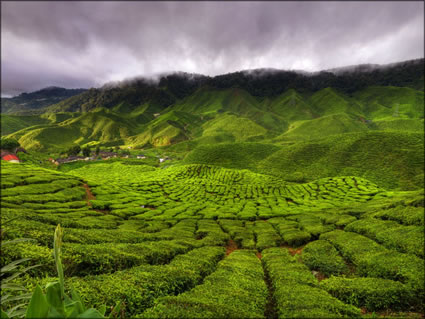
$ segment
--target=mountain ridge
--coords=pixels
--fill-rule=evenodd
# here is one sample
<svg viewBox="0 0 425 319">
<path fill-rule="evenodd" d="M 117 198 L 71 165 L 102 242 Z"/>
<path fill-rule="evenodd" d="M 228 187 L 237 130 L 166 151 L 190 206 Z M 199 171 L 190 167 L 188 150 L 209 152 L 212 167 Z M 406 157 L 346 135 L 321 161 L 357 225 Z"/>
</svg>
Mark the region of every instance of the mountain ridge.
<svg viewBox="0 0 425 319">
<path fill-rule="evenodd" d="M 61 98 L 57 101 L 50 101 L 21 109 L 15 105 L 10 106 L 11 103 L 33 96 L 38 96 L 44 92 L 52 92 L 52 87 L 29 93 L 24 93 L 12 98 L 2 98 L 2 113 L 12 114 L 17 112 L 30 111 L 41 113 L 48 112 L 80 111 L 84 112 L 99 106 L 110 107 L 117 104 L 117 101 L 125 101 L 133 106 L 149 101 L 161 108 L 167 107 L 175 102 L 192 94 L 198 89 L 205 86 L 218 89 L 235 88 L 240 88 L 257 97 L 277 96 L 290 89 L 300 90 L 306 92 L 315 92 L 327 87 L 331 87 L 348 94 L 371 85 L 398 86 L 405 86 L 423 90 L 424 84 L 424 58 L 383 65 L 369 65 L 365 64 L 336 68 L 314 72 L 297 71 L 273 69 L 258 69 L 246 70 L 219 75 L 212 77 L 200 74 L 181 72 L 160 75 L 158 79 L 141 78 L 127 79 L 121 82 L 107 83 L 100 88 L 82 89 L 66 89 L 53 87 L 53 91 L 61 90 L 69 98 Z M 46 98 L 45 93 L 42 98 Z"/>
<path fill-rule="evenodd" d="M 418 156 L 423 154 L 423 142 L 424 118 L 423 60 L 399 65 L 381 71 L 355 72 L 347 76 L 335 76 L 328 72 L 314 77 L 299 76 L 302 81 L 293 82 L 295 73 L 278 73 L 261 77 L 239 73 L 211 79 L 196 75 L 191 78 L 182 73 L 165 76 L 154 84 L 139 79 L 124 83 L 119 87 L 88 90 L 38 110 L 39 114 L 25 115 L 1 114 L 2 136 L 16 139 L 25 148 L 31 151 L 60 153 L 76 145 L 108 147 L 115 146 L 127 149 L 154 148 L 196 164 L 211 164 L 248 169 L 274 175 L 284 174 L 287 178 L 298 179 L 301 175 L 296 173 L 304 172 L 306 180 L 342 174 L 377 177 L 371 179 L 385 187 L 410 189 L 423 183 L 423 161 Z M 380 167 L 380 159 L 392 158 L 384 168 Z M 270 153 L 278 150 L 279 157 Z M 364 162 L 373 163 L 369 165 L 358 164 Z M 358 79 L 350 83 L 350 77 Z M 403 151 L 397 151 L 401 144 Z M 332 163 L 328 169 L 326 162 Z"/>
</svg>

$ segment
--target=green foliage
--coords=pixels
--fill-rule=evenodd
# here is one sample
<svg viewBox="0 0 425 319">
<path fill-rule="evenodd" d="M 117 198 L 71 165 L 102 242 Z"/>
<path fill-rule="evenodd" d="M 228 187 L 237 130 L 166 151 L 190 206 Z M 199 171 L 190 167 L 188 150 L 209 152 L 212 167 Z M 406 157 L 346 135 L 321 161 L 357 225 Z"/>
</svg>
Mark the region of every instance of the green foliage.
<svg viewBox="0 0 425 319">
<path fill-rule="evenodd" d="M 372 218 L 364 218 L 364 219 L 351 223 L 344 229 L 364 235 L 381 243 L 386 247 L 395 249 L 402 252 L 415 254 L 424 259 L 424 226 L 413 226 L 415 225 L 407 226 L 401 225 L 394 221 L 388 221 Z"/>
<path fill-rule="evenodd" d="M 122 316 L 237 317 L 243 316 L 268 317 L 273 309 L 282 317 L 356 317 L 360 312 L 341 297 L 342 302 L 329 295 L 315 277 L 348 274 L 350 279 L 391 280 L 395 298 L 389 298 L 387 312 L 398 309 L 420 311 L 423 294 L 423 261 L 418 250 L 423 222 L 423 191 L 386 191 L 366 178 L 342 175 L 293 184 L 284 176 L 256 173 L 249 169 L 227 168 L 205 164 L 181 164 L 168 151 L 171 147 L 147 150 L 129 150 L 132 155 L 143 153 L 149 157 L 149 165 L 138 159 L 119 159 L 67 164 L 54 171 L 26 163 L 21 164 L 1 163 L 2 219 L 17 218 L 5 225 L 3 234 L 6 241 L 30 236 L 35 242 L 24 242 L 2 249 L 1 265 L 23 258 L 22 268 L 29 267 L 31 262 L 43 264 L 16 279 L 16 283 L 31 289 L 56 280 L 56 264 L 51 256 L 53 251 L 51 235 L 58 223 L 66 227 L 61 262 L 64 266 L 64 294 L 75 300 L 68 286 L 78 290 L 84 303 L 100 309 L 102 305 L 122 302 Z M 271 156 L 282 149 L 291 150 L 292 144 L 278 146 L 268 143 L 224 143 L 230 165 L 242 168 L 258 158 L 253 168 L 264 158 L 253 151 L 256 145 L 270 151 Z M 350 289 L 357 294 L 360 308 L 370 300 L 370 307 L 382 307 L 387 292 L 372 283 L 369 290 L 353 284 Z M 164 123 L 158 115 L 156 124 L 184 129 L 183 112 L 171 114 Z M 204 114 L 197 119 L 204 124 L 217 115 Z M 255 101 L 250 99 L 248 104 L 238 104 L 249 113 Z M 172 157 L 158 167 L 158 157 Z M 303 172 L 308 163 L 300 161 L 298 172 Z M 229 303 L 229 295 L 236 296 L 237 302 Z M 229 97 L 226 103 L 233 103 L 238 97 Z M 399 298 L 401 284 L 406 294 Z M 221 149 L 218 145 L 211 145 L 211 149 Z M 42 293 L 48 301 L 46 288 Z M 256 249 L 256 252 L 237 249 Z M 232 144 L 236 153 L 232 154 Z"/>
<path fill-rule="evenodd" d="M 6 263 L 2 260 L 2 266 L 0 271 L 1 287 L 2 293 L 1 304 L 2 318 L 24 317 L 25 309 L 32 295 L 26 291 L 28 290 L 21 284 L 13 282 L 15 279 L 40 265 L 34 265 L 27 267 L 21 267 L 26 261 L 31 260 L 28 258 L 22 258 Z M 1 244 L 2 252 L 6 247 L 32 240 L 27 238 L 23 238 L 11 240 L 5 240 L 2 238 Z M 10 219 L 3 222 L 3 225 L 11 221 Z M 1 236 L 4 237 L 3 229 L 2 231 Z M 8 308 L 10 309 L 4 311 L 2 310 Z M 13 307 L 9 306 L 12 302 Z"/>
<path fill-rule="evenodd" d="M 185 163 L 210 164 L 230 168 L 237 168 L 242 169 L 251 168 L 256 166 L 256 162 L 261 160 L 279 150 L 278 146 L 270 144 L 250 143 L 221 143 L 214 145 L 206 145 L 200 146 L 193 151 L 187 154 L 185 158 Z"/>
<path fill-rule="evenodd" d="M 50 122 L 46 119 L 39 117 L 41 116 L 33 115 L 23 116 L 4 114 L 0 114 L 1 126 L 1 134 L 2 136 L 11 134 L 22 129 L 23 129 L 37 125 L 42 125 Z"/>
<path fill-rule="evenodd" d="M 328 242 L 322 240 L 318 240 L 307 244 L 304 248 L 302 254 L 302 259 L 303 263 L 307 265 L 310 269 L 315 270 L 322 272 L 325 276 L 335 275 L 339 275 L 348 271 L 348 268 L 343 259 L 338 253 L 334 246 Z"/>
<path fill-rule="evenodd" d="M 1 141 L 0 149 L 10 150 L 11 151 L 20 146 L 19 142 L 15 139 L 11 138 L 4 138 L 2 137 L 0 141 Z"/>
<path fill-rule="evenodd" d="M 85 147 L 81 150 L 84 157 L 89 157 L 91 153 L 90 147 L 87 146 Z"/>
<path fill-rule="evenodd" d="M 71 147 L 67 150 L 67 155 L 70 156 L 74 155 L 74 156 L 79 154 L 81 150 L 81 147 L 79 145 L 75 145 Z"/>
<path fill-rule="evenodd" d="M 411 190 L 423 187 L 423 180 L 416 180 L 415 176 L 423 174 L 424 158 L 423 152 L 424 148 L 424 137 L 423 133 L 391 132 L 374 131 L 370 132 L 349 133 L 319 138 L 313 141 L 299 141 L 292 143 L 268 156 L 256 165 L 257 171 L 284 177 L 298 171 L 302 171 L 306 180 L 313 180 L 327 176 L 353 175 L 366 178 L 382 187 L 389 189 L 397 189 Z M 322 130 L 327 131 L 326 126 Z"/>
<path fill-rule="evenodd" d="M 25 313 L 25 318 L 45 318 L 49 317 L 62 318 L 72 318 L 76 317 L 85 318 L 104 318 L 106 307 L 102 306 L 100 311 L 93 308 L 86 309 L 81 299 L 75 290 L 71 290 L 71 297 L 66 295 L 64 287 L 65 285 L 63 268 L 61 258 L 61 252 L 63 232 L 59 224 L 55 231 L 53 247 L 53 254 L 59 279 L 59 281 L 51 282 L 46 285 L 46 293 L 43 293 L 42 289 L 37 285 L 32 295 Z M 2 271 L 12 271 L 20 263 L 25 260 L 18 260 L 5 267 L 2 267 Z M 16 285 L 7 287 L 7 282 L 13 278 L 9 278 L 5 281 L 2 280 L 2 288 L 23 290 L 20 286 Z M 7 318 L 15 312 L 20 305 L 15 307 L 7 313 L 2 312 L 2 318 L 5 313 Z M 118 302 L 116 306 L 111 312 L 110 317 L 117 314 L 119 310 L 120 305 Z M 16 277 L 30 268 L 27 268 L 19 273 L 16 273 L 14 277 Z M 22 296 L 12 300 L 23 300 Z M 9 301 L 13 298 L 9 298 Z"/>
<path fill-rule="evenodd" d="M 226 318 L 259 318 L 263 317 L 266 303 L 267 289 L 262 277 L 264 276 L 260 261 L 255 255 L 253 251 L 235 251 L 219 263 L 215 272 L 205 278 L 202 284 L 189 291 L 174 297 L 165 297 L 161 298 L 156 302 L 154 307 L 147 310 L 143 313 L 142 317 L 151 318 L 161 318 L 165 316 L 168 318 L 196 318 L 203 317 Z M 232 302 L 229 303 L 228 297 L 232 295 Z"/>
<path fill-rule="evenodd" d="M 90 276 L 82 278 L 73 278 L 71 282 L 74 287 L 78 289 L 82 297 L 88 302 L 97 305 L 104 303 L 106 304 L 120 300 L 126 305 L 125 311 L 127 316 L 134 316 L 135 314 L 153 306 L 155 299 L 161 296 L 177 294 L 192 288 L 201 281 L 203 277 L 214 271 L 217 262 L 221 259 L 224 254 L 224 248 L 207 246 L 201 248 L 195 249 L 184 255 L 177 256 L 170 264 L 162 266 L 139 266 L 123 271 L 119 271 L 109 275 Z"/>
<path fill-rule="evenodd" d="M 404 285 L 402 283 L 386 279 L 374 278 L 352 278 L 336 277 L 332 276 L 331 278 L 324 280 L 320 283 L 320 286 L 332 295 L 346 303 L 359 307 L 365 307 L 369 311 L 374 311 L 386 309 L 399 310 L 408 310 L 412 299 L 412 291 L 410 290 Z"/>
<path fill-rule="evenodd" d="M 360 317 L 360 310 L 352 306 L 347 305 L 330 295 L 326 291 L 319 289 L 317 281 L 306 266 L 297 262 L 295 258 L 291 257 L 286 249 L 282 248 L 269 248 L 262 252 L 265 267 L 272 281 L 277 308 L 279 318 L 284 318 L 297 316 L 304 317 L 321 317 L 326 318 L 339 317 Z"/>
<path fill-rule="evenodd" d="M 419 305 L 420 301 L 424 296 L 424 265 L 422 259 L 413 255 L 404 254 L 389 250 L 372 240 L 361 235 L 350 232 L 345 232 L 340 230 L 337 230 L 320 235 L 320 239 L 328 240 L 336 247 L 341 254 L 356 266 L 356 273 L 360 276 L 374 277 L 399 281 L 406 284 L 411 290 L 414 300 L 411 301 L 412 304 Z"/>
</svg>

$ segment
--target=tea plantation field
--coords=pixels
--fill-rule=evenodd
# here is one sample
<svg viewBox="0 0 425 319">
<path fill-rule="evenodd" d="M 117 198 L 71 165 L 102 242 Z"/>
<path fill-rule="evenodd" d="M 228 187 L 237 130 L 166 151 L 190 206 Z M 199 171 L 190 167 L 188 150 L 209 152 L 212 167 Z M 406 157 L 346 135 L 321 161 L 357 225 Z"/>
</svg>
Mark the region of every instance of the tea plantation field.
<svg viewBox="0 0 425 319">
<path fill-rule="evenodd" d="M 12 164 L 1 161 L 1 200 L 2 240 L 31 238 L 35 241 L 23 242 L 2 249 L 1 265 L 23 258 L 29 258 L 25 265 L 42 264 L 14 280 L 30 288 L 50 282 L 57 275 L 52 254 L 52 239 L 57 223 L 64 227 L 63 258 L 66 286 L 76 288 L 87 305 L 98 306 L 105 304 L 111 306 L 122 300 L 124 317 L 159 318 L 287 318 L 424 317 L 424 190 L 399 192 L 389 191 L 363 178 L 346 176 L 319 179 L 308 183 L 288 183 L 277 177 L 254 173 L 248 170 L 227 169 L 216 166 L 194 164 L 158 168 L 145 165 L 130 165 L 120 161 L 83 166 L 64 173 L 27 164 Z"/>
</svg>

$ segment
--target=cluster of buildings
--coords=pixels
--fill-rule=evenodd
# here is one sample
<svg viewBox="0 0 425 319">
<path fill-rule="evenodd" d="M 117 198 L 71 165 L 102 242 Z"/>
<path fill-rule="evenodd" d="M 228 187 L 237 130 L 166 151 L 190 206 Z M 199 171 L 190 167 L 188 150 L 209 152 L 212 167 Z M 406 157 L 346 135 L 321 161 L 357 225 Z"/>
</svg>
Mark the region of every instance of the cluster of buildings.
<svg viewBox="0 0 425 319">
<path fill-rule="evenodd" d="M 98 155 L 89 157 L 72 155 L 65 158 L 60 158 L 56 159 L 50 158 L 48 160 L 56 165 L 78 161 L 86 161 L 101 160 L 105 160 L 118 157 L 118 154 L 114 152 L 101 151 Z M 125 155 L 124 158 L 128 158 L 128 155 Z"/>
<path fill-rule="evenodd" d="M 101 151 L 98 155 L 86 157 L 84 156 L 78 156 L 74 155 L 63 158 L 56 158 L 58 159 L 49 158 L 50 162 L 56 165 L 60 165 L 66 163 L 81 161 L 107 160 L 112 158 L 116 158 L 120 155 L 115 152 Z M 18 152 L 22 152 L 26 153 L 28 152 L 24 149 L 20 147 L 13 151 L 5 150 L 1 149 L 1 159 L 7 161 L 14 163 L 20 163 L 21 161 L 17 155 Z M 167 156 L 163 158 L 157 156 L 160 163 L 166 161 L 171 159 Z M 137 159 L 145 159 L 147 158 L 144 154 L 135 155 Z M 129 158 L 129 155 L 122 155 L 121 158 Z"/>
<path fill-rule="evenodd" d="M 50 161 L 56 165 L 78 161 L 86 161 L 103 160 L 107 160 L 113 158 L 121 157 L 122 158 L 127 158 L 131 157 L 129 155 L 125 155 L 119 156 L 119 154 L 114 152 L 102 151 L 97 154 L 99 155 L 87 157 L 81 156 L 69 156 L 65 158 L 60 158 L 56 159 L 50 158 L 49 161 Z M 145 159 L 147 158 L 144 154 L 140 154 L 135 157 L 138 159 Z M 165 159 L 161 158 L 158 160 L 162 163 L 164 160 L 169 159 L 167 156 Z"/>
</svg>

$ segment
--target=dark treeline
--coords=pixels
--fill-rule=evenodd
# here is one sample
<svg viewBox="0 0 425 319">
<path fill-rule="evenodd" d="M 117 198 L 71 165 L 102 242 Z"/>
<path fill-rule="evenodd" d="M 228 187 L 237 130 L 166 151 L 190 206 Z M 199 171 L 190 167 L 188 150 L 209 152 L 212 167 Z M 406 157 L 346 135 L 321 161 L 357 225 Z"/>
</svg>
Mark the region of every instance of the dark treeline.
<svg viewBox="0 0 425 319">
<path fill-rule="evenodd" d="M 156 111 L 161 110 L 192 94 L 201 87 L 206 86 L 219 89 L 237 88 L 244 89 L 252 95 L 258 97 L 271 97 L 279 95 L 289 89 L 294 89 L 300 92 L 313 92 L 330 87 L 349 95 L 368 86 L 388 86 L 411 87 L 417 89 L 423 89 L 424 75 L 424 59 L 418 59 L 385 66 L 356 66 L 352 68 L 344 68 L 314 73 L 306 73 L 291 71 L 258 69 L 249 71 L 241 71 L 212 77 L 195 74 L 191 74 L 180 72 L 161 76 L 158 81 L 141 78 L 129 80 L 113 84 L 108 84 L 101 88 L 88 90 L 77 95 L 75 90 L 56 89 L 44 90 L 28 94 L 21 94 L 18 98 L 34 96 L 39 98 L 47 94 L 58 94 L 57 90 L 65 90 L 71 97 L 56 104 L 51 111 L 89 111 L 97 107 L 104 107 L 109 108 L 124 103 L 131 107 L 135 107 L 148 102 Z"/>
<path fill-rule="evenodd" d="M 328 87 L 332 87 L 345 93 L 349 94 L 371 85 L 382 86 L 403 86 L 417 88 L 423 87 L 424 71 L 424 59 L 419 59 L 399 63 L 385 67 L 379 67 L 369 70 L 366 68 L 354 68 L 353 71 L 335 72 L 324 71 L 310 74 L 291 71 L 269 70 L 265 70 L 261 69 L 248 72 L 244 71 L 226 74 L 213 77 L 202 76 L 198 75 L 194 77 L 184 73 L 173 74 L 164 76 L 159 81 L 158 87 L 166 90 L 175 97 L 180 99 L 191 94 L 199 88 L 206 85 L 211 87 L 220 89 L 233 88 L 240 88 L 248 91 L 251 95 L 261 97 L 278 95 L 289 89 L 295 89 L 299 91 L 314 92 Z M 168 103 L 172 104 L 172 100 L 167 100 Z"/>
</svg>

